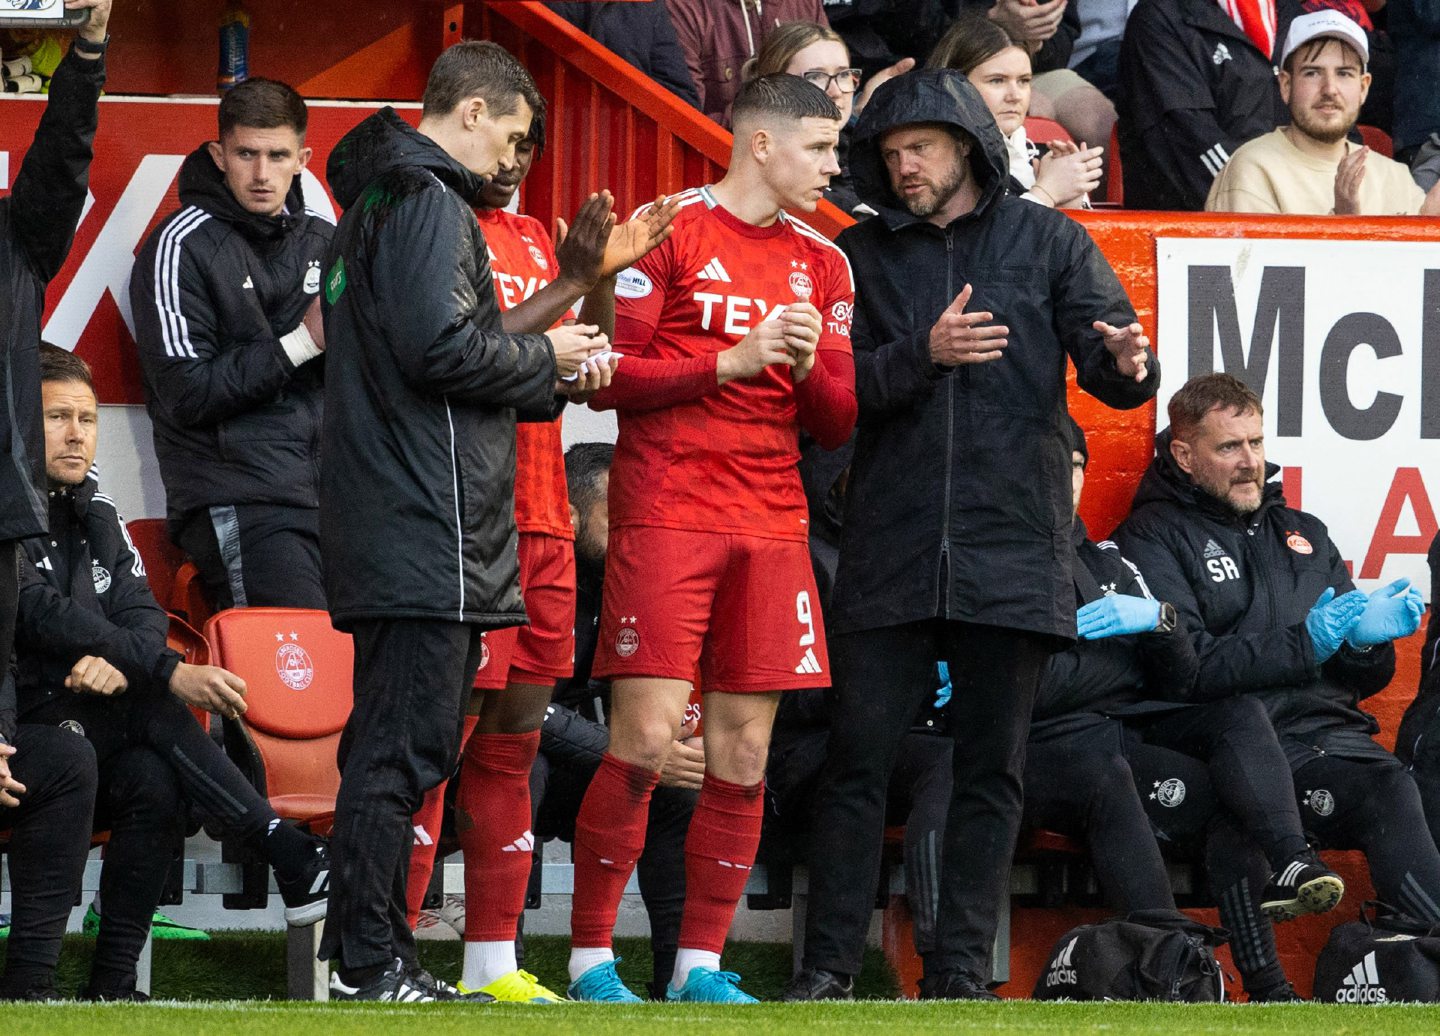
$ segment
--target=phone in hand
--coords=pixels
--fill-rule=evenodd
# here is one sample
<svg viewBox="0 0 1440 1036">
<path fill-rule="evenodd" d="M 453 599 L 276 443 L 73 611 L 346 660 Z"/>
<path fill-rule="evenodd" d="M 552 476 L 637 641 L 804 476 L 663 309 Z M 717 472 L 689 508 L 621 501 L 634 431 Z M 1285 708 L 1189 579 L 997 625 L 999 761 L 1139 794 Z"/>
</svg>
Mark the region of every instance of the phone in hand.
<svg viewBox="0 0 1440 1036">
<path fill-rule="evenodd" d="M 66 10 L 63 0 L 0 0 L 0 27 L 38 28 L 55 27 L 72 28 L 83 24 L 89 19 L 90 9 Z"/>
</svg>

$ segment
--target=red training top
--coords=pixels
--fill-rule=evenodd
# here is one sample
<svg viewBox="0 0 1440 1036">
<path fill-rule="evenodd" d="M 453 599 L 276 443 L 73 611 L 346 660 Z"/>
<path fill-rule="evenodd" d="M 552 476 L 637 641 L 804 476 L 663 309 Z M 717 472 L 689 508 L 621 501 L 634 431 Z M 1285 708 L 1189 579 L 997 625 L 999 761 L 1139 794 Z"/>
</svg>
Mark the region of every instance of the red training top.
<svg viewBox="0 0 1440 1036">
<path fill-rule="evenodd" d="M 815 230 L 784 214 L 768 228 L 747 224 L 719 206 L 707 187 L 684 192 L 671 237 L 619 277 L 617 285 L 616 349 L 623 354 L 611 386 L 597 394 L 591 406 L 619 411 L 619 436 L 610 479 L 609 512 L 611 527 L 634 525 L 741 534 L 802 541 L 808 536 L 807 507 L 797 470 L 800 426 L 830 448 L 846 441 L 855 420 L 854 368 L 849 339 L 854 290 L 848 261 L 840 250 Z M 774 365 L 752 378 L 717 385 L 716 356 L 737 343 L 755 326 L 805 298 L 822 314 L 822 332 L 812 373 L 797 387 L 788 367 Z"/>
</svg>

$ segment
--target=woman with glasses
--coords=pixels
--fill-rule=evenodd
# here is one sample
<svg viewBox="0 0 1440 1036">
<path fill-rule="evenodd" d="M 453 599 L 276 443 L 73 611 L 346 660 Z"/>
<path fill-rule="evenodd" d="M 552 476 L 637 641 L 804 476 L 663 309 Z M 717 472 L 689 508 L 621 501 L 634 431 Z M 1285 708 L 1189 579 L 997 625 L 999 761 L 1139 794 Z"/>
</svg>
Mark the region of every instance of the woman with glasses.
<svg viewBox="0 0 1440 1036">
<path fill-rule="evenodd" d="M 842 173 L 833 179 L 825 198 L 859 219 L 874 213 L 861 204 L 850 185 L 847 158 L 850 128 L 874 90 L 885 81 L 912 68 L 915 62 L 909 58 L 875 73 L 860 90 L 861 69 L 851 67 L 849 52 L 841 36 L 827 26 L 811 22 L 788 22 L 774 29 L 766 38 L 757 56 L 745 65 L 743 73 L 746 80 L 774 73 L 786 73 L 802 77 L 823 90 L 839 108 L 845 121 L 838 147 Z"/>
</svg>

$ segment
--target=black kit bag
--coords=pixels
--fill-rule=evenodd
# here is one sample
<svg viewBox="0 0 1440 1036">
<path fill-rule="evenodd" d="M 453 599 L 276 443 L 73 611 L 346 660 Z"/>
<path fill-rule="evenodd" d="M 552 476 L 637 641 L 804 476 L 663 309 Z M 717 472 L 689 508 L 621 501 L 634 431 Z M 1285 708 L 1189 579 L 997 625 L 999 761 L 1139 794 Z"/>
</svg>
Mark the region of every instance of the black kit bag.
<svg viewBox="0 0 1440 1036">
<path fill-rule="evenodd" d="M 1031 996 L 1038 1000 L 1151 1000 L 1181 1002 L 1218 1002 L 1224 1000 L 1224 980 L 1213 950 L 1228 941 L 1228 932 L 1202 924 L 1171 910 L 1145 910 L 1070 930 L 1058 940 Z"/>
<path fill-rule="evenodd" d="M 1440 926 L 1411 917 L 1373 900 L 1363 904 L 1358 920 L 1335 926 L 1317 960 L 1312 997 L 1316 1002 L 1370 1004 L 1398 1001 L 1440 1003 Z"/>
</svg>

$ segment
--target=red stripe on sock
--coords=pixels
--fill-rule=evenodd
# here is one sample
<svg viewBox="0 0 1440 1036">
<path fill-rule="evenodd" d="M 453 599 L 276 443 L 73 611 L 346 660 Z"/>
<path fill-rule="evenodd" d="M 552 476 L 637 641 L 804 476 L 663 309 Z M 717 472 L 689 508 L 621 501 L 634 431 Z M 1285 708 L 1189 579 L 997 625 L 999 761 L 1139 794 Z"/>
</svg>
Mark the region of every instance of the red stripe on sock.
<svg viewBox="0 0 1440 1036">
<path fill-rule="evenodd" d="M 631 873 L 643 850 L 651 795 L 661 775 L 606 754 L 588 788 L 577 819 L 574 847 L 574 892 L 572 912 L 572 944 L 578 948 L 610 947 L 619 905 Z"/>
<path fill-rule="evenodd" d="M 515 938 L 533 858 L 532 819 L 529 776 L 540 742 L 539 730 L 518 734 L 476 733 L 467 742 L 462 756 L 456 802 L 456 829 L 464 860 L 466 900 L 465 940 L 470 941 L 509 941 Z"/>
<path fill-rule="evenodd" d="M 763 782 L 747 788 L 706 775 L 689 828 L 685 846 L 686 896 L 679 939 L 680 947 L 721 953 L 731 924 L 757 853 L 763 818 Z"/>
</svg>

